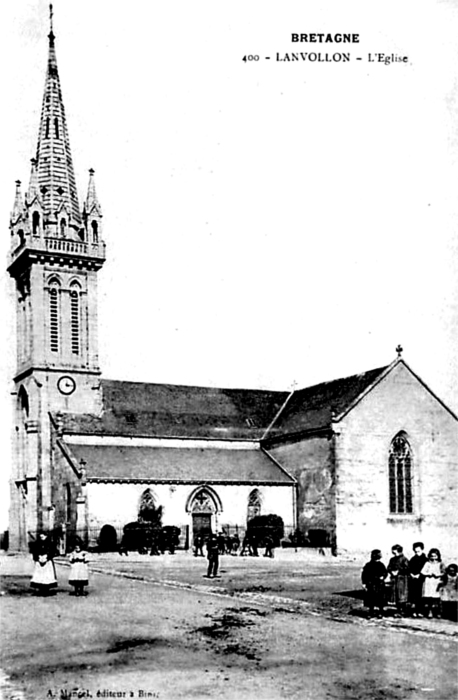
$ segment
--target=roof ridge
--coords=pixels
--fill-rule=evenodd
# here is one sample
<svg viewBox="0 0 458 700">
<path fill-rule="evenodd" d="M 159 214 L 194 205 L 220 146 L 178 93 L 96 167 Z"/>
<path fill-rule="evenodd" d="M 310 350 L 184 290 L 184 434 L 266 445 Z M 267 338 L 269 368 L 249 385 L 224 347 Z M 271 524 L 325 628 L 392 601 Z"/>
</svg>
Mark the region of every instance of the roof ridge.
<svg viewBox="0 0 458 700">
<path fill-rule="evenodd" d="M 304 391 L 322 386 L 329 385 L 341 381 L 352 380 L 358 377 L 362 377 L 369 374 L 377 372 L 378 373 L 382 373 L 388 369 L 392 365 L 385 365 L 387 366 L 367 370 L 363 372 L 336 378 L 335 379 L 323 381 L 316 384 L 306 386 L 295 390 L 295 393 L 298 394 Z"/>
<path fill-rule="evenodd" d="M 124 384 L 133 384 L 158 387 L 168 387 L 188 389 L 199 389 L 215 391 L 252 392 L 261 392 L 273 394 L 289 394 L 290 392 L 286 390 L 239 387 L 226 387 L 191 384 L 178 384 L 163 382 L 153 382 L 133 380 L 128 380 L 108 379 L 102 378 L 101 383 Z"/>
</svg>

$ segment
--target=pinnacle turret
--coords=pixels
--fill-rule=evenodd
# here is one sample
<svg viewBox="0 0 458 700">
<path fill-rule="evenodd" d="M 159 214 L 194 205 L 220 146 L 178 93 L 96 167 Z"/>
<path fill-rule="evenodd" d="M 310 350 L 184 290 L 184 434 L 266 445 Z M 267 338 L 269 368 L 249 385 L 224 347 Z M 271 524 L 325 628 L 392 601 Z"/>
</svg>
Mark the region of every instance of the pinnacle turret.
<svg viewBox="0 0 458 700">
<path fill-rule="evenodd" d="M 16 184 L 16 188 L 14 202 L 13 207 L 10 218 L 11 224 L 14 225 L 18 222 L 23 214 L 24 208 L 24 203 L 21 190 L 21 181 L 17 179 Z"/>
<path fill-rule="evenodd" d="M 96 191 L 94 175 L 95 173 L 94 169 L 90 168 L 89 171 L 89 178 L 87 195 L 85 203 L 85 212 L 89 215 L 95 208 L 100 216 L 101 214 L 101 208 L 98 199 Z"/>
<path fill-rule="evenodd" d="M 91 167 L 89 171 L 89 180 L 86 200 L 84 205 L 83 216 L 86 232 L 87 240 L 91 243 L 98 244 L 102 231 L 102 212 L 100 204 L 98 200 L 95 186 L 94 171 Z"/>
</svg>

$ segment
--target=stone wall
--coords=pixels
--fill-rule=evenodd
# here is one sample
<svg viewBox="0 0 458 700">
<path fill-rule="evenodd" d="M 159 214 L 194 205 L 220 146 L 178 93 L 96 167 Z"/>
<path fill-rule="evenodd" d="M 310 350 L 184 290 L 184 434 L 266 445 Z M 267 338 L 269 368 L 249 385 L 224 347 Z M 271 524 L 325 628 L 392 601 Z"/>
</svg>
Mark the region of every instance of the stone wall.
<svg viewBox="0 0 458 700">
<path fill-rule="evenodd" d="M 339 551 L 368 552 L 374 548 L 382 548 L 386 559 L 393 544 L 401 544 L 409 556 L 414 540 L 424 541 L 426 548 L 439 547 L 446 557 L 456 557 L 458 534 L 457 512 L 458 422 L 454 417 L 401 362 L 341 421 L 335 424 L 337 485 L 336 496 L 337 526 L 337 545 Z M 413 512 L 409 514 L 390 514 L 388 474 L 388 458 L 391 441 L 401 431 L 405 431 L 413 456 Z"/>
<path fill-rule="evenodd" d="M 111 525 L 118 531 L 126 524 L 137 520 L 139 506 L 142 493 L 148 488 L 151 490 L 156 506 L 163 506 L 163 525 L 189 526 L 192 532 L 192 515 L 187 508 L 191 495 L 198 489 L 198 484 L 180 484 L 176 485 L 138 483 L 100 483 L 88 482 L 87 487 L 88 517 L 88 525 L 91 532 L 97 532 L 105 525 Z M 254 488 L 258 488 L 261 500 L 261 514 L 274 513 L 282 518 L 288 535 L 294 525 L 294 487 L 289 485 L 281 486 L 259 486 L 243 484 L 241 485 L 212 485 L 211 490 L 216 496 L 218 507 L 212 518 L 212 530 L 217 531 L 226 526 L 245 528 L 247 519 L 248 497 Z"/>
<path fill-rule="evenodd" d="M 51 426 L 52 474 L 52 484 L 51 501 L 53 512 L 53 523 L 55 527 L 64 525 L 68 530 L 75 530 L 86 523 L 79 523 L 77 517 L 78 513 L 77 502 L 83 495 L 84 488 L 82 479 L 76 474 L 75 470 L 71 467 L 67 458 L 58 444 L 59 436 L 55 429 Z"/>
<path fill-rule="evenodd" d="M 269 448 L 268 452 L 276 459 L 287 472 L 297 480 L 297 521 L 300 531 L 305 535 L 311 530 L 317 529 L 326 531 L 331 542 L 334 538 L 335 524 L 334 499 L 334 473 L 332 436 L 322 435 L 304 438 L 300 441 L 285 443 Z"/>
</svg>

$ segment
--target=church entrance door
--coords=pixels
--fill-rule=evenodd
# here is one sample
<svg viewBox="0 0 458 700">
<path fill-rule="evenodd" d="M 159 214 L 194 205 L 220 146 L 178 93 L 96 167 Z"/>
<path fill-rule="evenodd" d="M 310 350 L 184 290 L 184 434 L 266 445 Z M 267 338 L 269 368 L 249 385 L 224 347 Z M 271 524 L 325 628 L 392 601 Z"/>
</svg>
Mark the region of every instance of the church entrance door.
<svg viewBox="0 0 458 700">
<path fill-rule="evenodd" d="M 211 533 L 211 513 L 193 513 L 192 517 L 193 537 L 193 542 L 197 535 L 201 536 L 206 542 L 209 537 Z"/>
</svg>

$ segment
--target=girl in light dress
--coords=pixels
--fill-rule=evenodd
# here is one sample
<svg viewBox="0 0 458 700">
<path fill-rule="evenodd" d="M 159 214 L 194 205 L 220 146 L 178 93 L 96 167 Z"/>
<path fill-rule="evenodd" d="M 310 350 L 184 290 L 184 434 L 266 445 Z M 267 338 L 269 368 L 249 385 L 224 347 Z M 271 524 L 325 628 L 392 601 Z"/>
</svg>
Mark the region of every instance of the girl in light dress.
<svg viewBox="0 0 458 700">
<path fill-rule="evenodd" d="M 437 548 L 433 548 L 429 551 L 428 559 L 421 572 L 424 577 L 423 590 L 423 599 L 424 615 L 430 618 L 435 617 L 440 617 L 440 585 L 443 579 L 444 573 L 444 566 L 441 560 L 441 556 L 440 552 Z"/>
<path fill-rule="evenodd" d="M 80 545 L 77 543 L 69 558 L 71 564 L 69 578 L 69 584 L 73 586 L 75 590 L 74 592 L 75 596 L 84 596 L 85 594 L 84 588 L 88 585 L 88 568 L 86 552 L 82 550 Z"/>
</svg>

